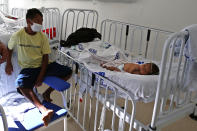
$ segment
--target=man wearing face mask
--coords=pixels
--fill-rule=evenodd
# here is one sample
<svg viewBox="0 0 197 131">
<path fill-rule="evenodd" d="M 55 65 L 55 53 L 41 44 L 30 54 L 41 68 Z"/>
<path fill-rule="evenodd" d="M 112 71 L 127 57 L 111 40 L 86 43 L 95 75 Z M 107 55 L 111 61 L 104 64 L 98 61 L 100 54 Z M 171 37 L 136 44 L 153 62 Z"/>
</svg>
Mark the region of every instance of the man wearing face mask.
<svg viewBox="0 0 197 131">
<path fill-rule="evenodd" d="M 5 70 L 8 75 L 11 75 L 13 71 L 12 63 L 11 62 L 12 51 L 16 45 L 17 49 L 18 57 L 18 62 L 20 66 L 22 69 L 16 80 L 17 88 L 18 92 L 25 96 L 27 98 L 41 111 L 42 115 L 42 119 L 44 123 L 45 126 L 47 126 L 54 113 L 53 110 L 48 109 L 42 105 L 42 104 L 33 91 L 33 88 L 41 85 L 45 76 L 56 76 L 65 80 L 69 79 L 72 73 L 72 71 L 69 67 L 57 64 L 58 63 L 53 62 L 49 62 L 48 55 L 51 52 L 48 39 L 41 31 L 42 28 L 43 16 L 42 14 L 38 9 L 34 8 L 28 10 L 26 16 L 27 27 L 24 28 L 13 34 L 8 44 L 8 55 L 6 68 Z M 49 87 L 43 94 L 44 99 L 47 101 L 51 101 L 50 96 L 50 95 L 53 90 L 53 89 Z"/>
</svg>

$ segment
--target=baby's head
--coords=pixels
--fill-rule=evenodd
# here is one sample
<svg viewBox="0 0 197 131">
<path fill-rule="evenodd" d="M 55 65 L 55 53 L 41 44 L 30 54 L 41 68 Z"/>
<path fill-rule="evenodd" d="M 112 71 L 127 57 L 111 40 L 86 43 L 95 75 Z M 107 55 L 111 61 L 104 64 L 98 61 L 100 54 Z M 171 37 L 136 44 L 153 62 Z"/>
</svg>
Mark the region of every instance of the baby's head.
<svg viewBox="0 0 197 131">
<path fill-rule="evenodd" d="M 159 69 L 157 65 L 153 63 L 148 63 L 140 65 L 140 74 L 143 75 L 158 75 L 159 73 Z"/>
</svg>

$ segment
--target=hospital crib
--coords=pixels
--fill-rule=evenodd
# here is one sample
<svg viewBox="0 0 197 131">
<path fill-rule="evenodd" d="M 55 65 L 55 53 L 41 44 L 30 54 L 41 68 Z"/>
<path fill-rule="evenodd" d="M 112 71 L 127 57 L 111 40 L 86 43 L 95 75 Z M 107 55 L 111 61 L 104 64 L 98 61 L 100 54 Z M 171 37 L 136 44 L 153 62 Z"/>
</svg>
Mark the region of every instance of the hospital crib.
<svg viewBox="0 0 197 131">
<path fill-rule="evenodd" d="M 154 92 L 150 98 L 136 97 L 136 95 L 127 88 L 124 88 L 130 85 L 123 85 L 103 76 L 103 72 L 95 72 L 90 70 L 79 61 L 69 56 L 63 50 L 58 50 L 57 60 L 61 63 L 70 65 L 76 73 L 73 76 L 72 88 L 67 92 L 66 97 L 69 102 L 67 109 L 69 114 L 83 130 L 103 130 L 107 129 L 114 130 L 133 130 L 134 127 L 137 130 L 159 130 L 169 124 L 187 115 L 194 113 L 196 117 L 196 92 L 188 90 L 183 90 L 182 85 L 184 76 L 185 68 L 187 61 L 184 57 L 183 50 L 188 33 L 184 31 L 172 34 L 172 32 L 138 25 L 112 20 L 104 20 L 101 25 L 102 40 L 110 43 L 122 48 L 131 61 L 135 61 L 138 63 L 142 63 L 146 60 L 159 63 L 160 67 L 160 74 L 157 76 L 155 88 L 150 89 Z M 137 120 L 135 116 L 137 111 L 136 104 L 138 101 L 149 102 L 154 101 L 154 107 L 152 111 L 152 121 L 147 125 L 143 124 L 140 120 Z M 181 46 L 179 55 L 175 55 L 175 45 L 178 40 Z M 65 39 L 68 34 L 64 33 L 60 36 L 60 40 Z M 86 90 L 80 90 L 83 85 Z M 112 116 L 108 116 L 111 110 Z M 112 123 L 106 125 L 106 121 Z M 68 23 L 63 20 L 62 25 L 63 28 L 63 23 Z M 125 99 L 119 101 L 120 97 Z M 74 25 L 71 28 L 78 26 Z M 83 27 L 86 24 L 82 24 Z M 60 31 L 65 33 L 66 31 Z"/>
</svg>

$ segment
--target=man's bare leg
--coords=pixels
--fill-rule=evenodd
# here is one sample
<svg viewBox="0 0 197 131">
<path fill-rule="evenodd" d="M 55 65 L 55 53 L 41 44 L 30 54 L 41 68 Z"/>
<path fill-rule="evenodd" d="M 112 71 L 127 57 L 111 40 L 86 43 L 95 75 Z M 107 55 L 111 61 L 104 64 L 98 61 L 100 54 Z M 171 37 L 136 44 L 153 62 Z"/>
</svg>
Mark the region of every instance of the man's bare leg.
<svg viewBox="0 0 197 131">
<path fill-rule="evenodd" d="M 43 94 L 44 101 L 45 99 L 47 102 L 51 102 L 53 100 L 50 98 L 50 94 L 55 90 L 53 88 L 49 87 Z M 71 76 L 72 74 L 64 78 L 61 78 L 66 81 L 71 78 Z"/>
<path fill-rule="evenodd" d="M 50 87 L 43 93 L 43 97 L 45 101 L 50 102 L 52 101 L 52 98 L 51 100 L 50 95 L 54 90 L 54 89 Z"/>
<path fill-rule="evenodd" d="M 47 107 L 44 107 L 37 97 L 33 91 L 33 89 L 23 88 L 18 88 L 24 96 L 28 99 L 41 111 L 42 115 L 42 119 L 44 123 L 45 126 L 47 126 L 51 119 L 53 115 L 54 111 L 46 108 Z"/>
</svg>

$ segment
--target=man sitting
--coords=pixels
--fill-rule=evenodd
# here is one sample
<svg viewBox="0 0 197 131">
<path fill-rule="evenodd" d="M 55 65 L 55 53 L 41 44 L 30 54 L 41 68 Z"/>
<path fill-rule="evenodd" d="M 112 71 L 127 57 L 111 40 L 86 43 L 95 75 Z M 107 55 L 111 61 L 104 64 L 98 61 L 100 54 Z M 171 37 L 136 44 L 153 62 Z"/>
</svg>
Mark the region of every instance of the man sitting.
<svg viewBox="0 0 197 131">
<path fill-rule="evenodd" d="M 14 47 L 17 47 L 18 61 L 19 64 L 22 69 L 19 74 L 16 80 L 17 88 L 18 86 L 17 91 L 23 95 L 28 99 L 39 109 L 42 114 L 42 119 L 44 123 L 45 126 L 47 126 L 51 119 L 53 115 L 54 111 L 46 108 L 40 101 L 37 97 L 33 91 L 33 88 L 41 85 L 45 76 L 55 76 L 60 78 L 64 80 L 68 80 L 71 77 L 72 71 L 69 67 L 61 65 L 55 62 L 49 62 L 48 54 L 52 53 L 51 52 L 48 39 L 41 31 L 42 28 L 43 16 L 42 14 L 38 9 L 34 8 L 28 10 L 26 15 L 27 27 L 24 28 L 14 33 L 10 39 L 10 40 L 8 44 L 8 55 L 6 68 L 5 70 L 8 75 L 11 75 L 13 71 L 13 67 L 12 65 L 11 58 Z M 50 87 L 44 92 L 43 96 L 45 100 L 50 102 L 51 101 L 50 96 L 51 93 L 54 89 Z"/>
</svg>

